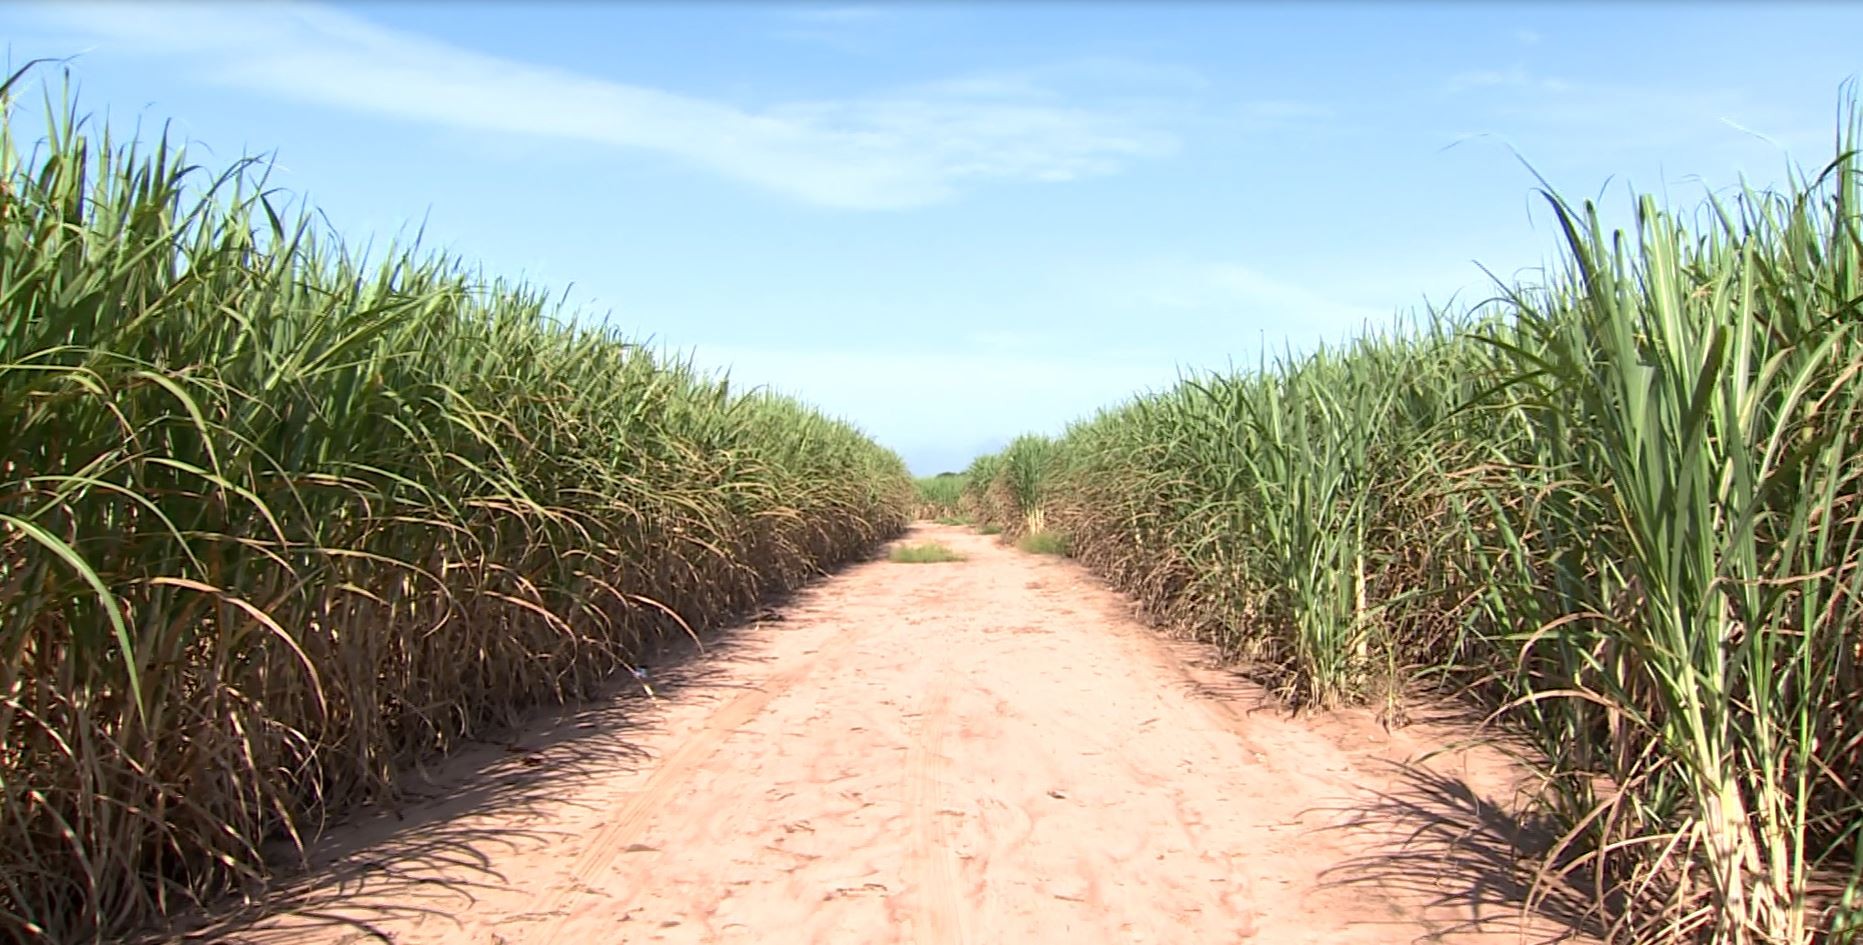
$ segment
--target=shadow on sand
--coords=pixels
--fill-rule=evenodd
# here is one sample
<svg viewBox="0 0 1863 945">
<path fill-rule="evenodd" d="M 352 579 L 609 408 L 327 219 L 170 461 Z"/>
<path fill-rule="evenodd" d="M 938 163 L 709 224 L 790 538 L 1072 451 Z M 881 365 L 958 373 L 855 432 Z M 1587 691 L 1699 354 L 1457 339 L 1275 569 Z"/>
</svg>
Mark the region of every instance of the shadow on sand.
<svg viewBox="0 0 1863 945">
<path fill-rule="evenodd" d="M 1540 867 L 1553 851 L 1560 833 L 1550 819 L 1534 814 L 1525 793 L 1486 794 L 1467 779 L 1435 768 L 1425 761 L 1399 761 L 1359 756 L 1357 763 L 1384 767 L 1386 786 L 1367 799 L 1311 808 L 1328 823 L 1314 830 L 1348 833 L 1356 848 L 1367 851 L 1326 871 L 1322 882 L 1331 886 L 1372 891 L 1424 910 L 1434 930 L 1419 940 L 1432 941 L 1466 935 L 1504 938 L 1535 945 L 1603 941 L 1622 916 L 1616 895 L 1600 896 L 1587 870 L 1577 869 L 1536 882 Z M 1160 632 L 1158 641 L 1188 672 L 1176 686 L 1187 695 L 1211 701 L 1240 720 L 1260 713 L 1287 722 L 1300 717 L 1326 719 L 1326 713 L 1292 708 L 1272 695 L 1266 675 L 1224 659 L 1208 644 Z M 1397 717 L 1436 733 L 1482 734 L 1447 747 L 1439 756 L 1479 744 L 1495 750 L 1499 757 L 1531 755 L 1529 748 L 1487 727 L 1481 711 L 1436 692 L 1407 693 Z M 1377 721 L 1384 725 L 1394 714 L 1378 711 Z M 1508 779 L 1478 778 L 1485 785 Z"/>
<path fill-rule="evenodd" d="M 1352 833 L 1371 851 L 1328 870 L 1326 882 L 1339 886 L 1377 889 L 1426 906 L 1433 917 L 1442 917 L 1432 938 L 1472 933 L 1505 934 L 1534 945 L 1605 940 L 1616 916 L 1589 882 L 1588 870 L 1540 871 L 1554 852 L 1560 832 L 1550 818 L 1535 812 L 1524 788 L 1504 797 L 1484 793 L 1468 780 L 1418 761 L 1385 761 L 1392 785 L 1352 807 L 1330 809 L 1339 816 L 1328 829 Z M 1411 721 L 1468 732 L 1481 730 L 1481 720 L 1466 707 L 1429 700 L 1412 709 Z M 1497 735 L 1479 741 L 1511 755 L 1524 749 Z"/>
<path fill-rule="evenodd" d="M 343 942 L 393 942 L 377 924 L 396 918 L 445 917 L 464 912 L 482 891 L 508 889 L 508 881 L 493 865 L 500 851 L 546 846 L 565 838 L 538 813 L 546 803 L 557 808 L 593 779 L 648 768 L 656 759 L 638 745 L 639 735 L 662 724 L 662 702 L 693 696 L 691 690 L 752 689 L 740 667 L 765 660 L 748 654 L 742 631 L 806 609 L 825 576 L 787 593 L 768 598 L 758 610 L 690 637 L 676 631 L 651 644 L 635 660 L 647 673 L 644 681 L 620 672 L 602 696 L 569 705 L 539 707 L 491 741 L 469 743 L 450 755 L 403 774 L 397 804 L 365 806 L 333 819 L 319 837 L 307 836 L 303 857 L 283 843 L 274 844 L 274 874 L 267 886 L 236 895 L 134 939 L 138 942 L 276 943 L 319 932 Z M 473 826 L 475 813 L 497 811 L 502 824 L 534 824 L 490 830 Z M 844 568 L 884 558 L 885 548 L 849 563 Z M 259 929 L 283 921 L 289 928 Z"/>
</svg>

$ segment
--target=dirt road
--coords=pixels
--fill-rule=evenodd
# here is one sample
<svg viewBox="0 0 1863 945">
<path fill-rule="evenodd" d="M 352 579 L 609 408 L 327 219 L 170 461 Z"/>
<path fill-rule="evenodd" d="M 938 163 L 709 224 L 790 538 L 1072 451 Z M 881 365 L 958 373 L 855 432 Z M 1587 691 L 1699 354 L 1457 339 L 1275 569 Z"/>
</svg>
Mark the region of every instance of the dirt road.
<svg viewBox="0 0 1863 945">
<path fill-rule="evenodd" d="M 1452 730 L 1425 723 L 1386 733 L 1367 712 L 1292 720 L 1243 683 L 1130 619 L 1128 604 L 1068 561 L 1024 554 L 961 528 L 918 526 L 908 541 L 939 540 L 968 556 L 965 562 L 909 565 L 874 560 L 824 581 L 752 624 L 718 638 L 699 659 L 666 659 L 647 676 L 656 689 L 538 722 L 512 744 L 466 753 L 426 776 L 426 801 L 337 829 L 317 852 L 319 871 L 280 902 L 292 909 L 219 937 L 249 943 L 391 941 L 401 945 L 591 943 L 1362 943 L 1519 941 L 1519 890 L 1505 864 L 1512 828 L 1490 800 L 1507 801 L 1512 772 L 1496 755 L 1452 752 L 1414 769 L 1394 765 L 1437 746 Z M 1535 921 L 1538 941 L 1563 931 L 1556 897 Z"/>
</svg>

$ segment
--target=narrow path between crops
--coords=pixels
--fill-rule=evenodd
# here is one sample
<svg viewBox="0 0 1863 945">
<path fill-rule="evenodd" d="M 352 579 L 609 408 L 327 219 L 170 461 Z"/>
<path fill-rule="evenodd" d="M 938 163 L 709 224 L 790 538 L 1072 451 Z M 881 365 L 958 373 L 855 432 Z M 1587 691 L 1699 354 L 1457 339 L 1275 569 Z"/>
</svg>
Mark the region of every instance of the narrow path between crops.
<svg viewBox="0 0 1863 945">
<path fill-rule="evenodd" d="M 391 941 L 400 945 L 696 942 L 879 943 L 1520 942 L 1520 886 L 1509 848 L 1532 838 L 1504 815 L 1515 773 L 1492 752 L 1458 752 L 1402 767 L 1457 731 L 1441 721 L 1385 731 L 1368 711 L 1291 719 L 1189 644 L 1170 643 L 1132 619 L 1126 602 L 1068 560 L 1026 555 L 966 529 L 920 525 L 906 541 L 939 540 L 969 557 L 953 564 L 863 563 L 814 586 L 752 624 L 718 637 L 699 658 L 664 657 L 651 672 L 657 688 L 541 721 L 511 744 L 469 752 L 425 776 L 423 802 L 338 828 L 318 852 L 319 871 L 270 906 L 291 910 L 215 937 L 247 943 Z M 1565 933 L 1574 896 L 1552 895 L 1529 920 L 1535 942 Z"/>
</svg>

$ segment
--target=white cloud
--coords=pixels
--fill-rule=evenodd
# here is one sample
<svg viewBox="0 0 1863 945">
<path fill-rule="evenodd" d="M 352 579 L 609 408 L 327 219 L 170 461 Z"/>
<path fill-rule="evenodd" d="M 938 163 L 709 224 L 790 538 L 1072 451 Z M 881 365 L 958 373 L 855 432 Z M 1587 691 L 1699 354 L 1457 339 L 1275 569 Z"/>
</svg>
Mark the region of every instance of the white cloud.
<svg viewBox="0 0 1863 945">
<path fill-rule="evenodd" d="M 1271 276 L 1256 267 L 1232 262 L 1155 261 L 1136 265 L 1116 277 L 1115 292 L 1136 310 L 1155 312 L 1161 318 L 1192 319 L 1199 323 L 1200 334 L 1219 351 L 1237 352 L 1239 342 L 1249 350 L 1264 342 L 1271 351 L 1280 351 L 1283 342 L 1301 350 L 1318 341 L 1336 341 L 1361 331 L 1368 325 L 1385 325 L 1396 311 L 1350 302 L 1331 294 Z"/>
<path fill-rule="evenodd" d="M 1519 29 L 1514 32 L 1514 37 L 1520 44 L 1531 46 L 1537 45 L 1543 41 L 1543 34 L 1530 29 Z"/>
<path fill-rule="evenodd" d="M 693 354 L 698 365 L 728 367 L 734 385 L 761 386 L 796 395 L 830 414 L 856 418 L 867 432 L 918 463 L 946 467 L 962 463 L 962 458 L 948 455 L 950 445 L 1005 441 L 1024 432 L 1058 433 L 1071 423 L 1147 390 L 1170 386 L 1179 375 L 1177 363 L 1159 353 L 1134 350 L 1073 355 L 1025 350 L 927 351 L 789 349 L 700 345 Z"/>
<path fill-rule="evenodd" d="M 1335 110 L 1329 106 L 1303 102 L 1284 100 L 1262 100 L 1243 103 L 1241 110 L 1246 117 L 1263 121 L 1329 118 L 1335 116 Z"/>
<path fill-rule="evenodd" d="M 1269 135 L 1310 134 L 1317 132 L 1334 132 L 1340 129 L 1337 110 L 1331 106 L 1317 103 L 1277 99 L 1244 101 L 1233 107 L 1222 119 L 1232 127 L 1250 135 L 1264 138 Z"/>
<path fill-rule="evenodd" d="M 886 10 L 872 5 L 778 9 L 774 14 L 775 23 L 781 24 L 769 34 L 775 39 L 820 46 L 853 56 L 866 57 L 878 55 L 886 40 L 908 29 L 900 9 Z M 911 20 L 922 19 L 923 9 L 910 10 Z"/>
<path fill-rule="evenodd" d="M 1511 89 L 1525 89 L 1552 92 L 1568 91 L 1574 88 L 1573 84 L 1563 79 L 1541 76 L 1529 72 L 1524 66 L 1517 65 L 1504 70 L 1475 70 L 1459 73 L 1449 78 L 1447 85 L 1449 92 L 1460 92 L 1476 89 L 1504 88 Z"/>
<path fill-rule="evenodd" d="M 1067 315 L 1034 328 L 1030 319 L 958 332 L 925 348 L 851 350 L 698 344 L 694 356 L 699 365 L 728 366 L 735 382 L 788 391 L 831 413 L 862 419 L 869 433 L 902 452 L 925 472 L 962 465 L 951 444 L 1000 443 L 1024 432 L 1058 433 L 1071 423 L 1149 391 L 1171 387 L 1185 374 L 1253 368 L 1264 346 L 1270 359 L 1287 351 L 1304 352 L 1389 324 L 1394 311 L 1343 300 L 1335 294 L 1275 278 L 1252 266 L 1230 261 L 1161 259 L 1064 271 L 1043 309 Z"/>
<path fill-rule="evenodd" d="M 878 7 L 866 6 L 839 6 L 835 7 L 818 7 L 784 11 L 783 15 L 789 18 L 806 22 L 848 23 L 873 21 L 884 16 L 886 12 Z"/>
<path fill-rule="evenodd" d="M 967 346 L 991 352 L 1025 352 L 1038 351 L 1051 342 L 1050 336 L 1041 331 L 998 329 L 972 331 L 963 335 L 962 339 Z"/>
<path fill-rule="evenodd" d="M 294 4 L 198 7 L 57 7 L 54 15 L 107 45 L 166 57 L 215 81 L 298 101 L 483 132 L 568 140 L 669 154 L 729 177 L 819 205 L 861 209 L 899 209 L 947 200 L 971 185 L 992 181 L 1067 181 L 1115 172 L 1132 161 L 1174 152 L 1176 139 L 1131 111 L 1071 104 L 1050 89 L 995 85 L 932 84 L 846 99 L 782 103 L 755 109 L 488 55 L 383 27 L 328 7 Z"/>
<path fill-rule="evenodd" d="M 1816 153 L 1826 137 L 1816 129 L 1804 127 L 1787 107 L 1737 87 L 1695 83 L 1683 87 L 1574 80 L 1540 74 L 1518 64 L 1509 68 L 1469 71 L 1450 76 L 1444 87 L 1446 94 L 1471 97 L 1499 123 L 1484 134 L 1504 129 L 1510 134 L 1537 135 L 1566 146 L 1581 142 L 1589 154 L 1619 157 L 1630 152 L 1687 148 L 1698 155 L 1718 155 L 1731 147 L 1746 147 L 1752 143 L 1729 137 L 1729 127 L 1745 135 L 1756 135 L 1790 151 Z"/>
</svg>

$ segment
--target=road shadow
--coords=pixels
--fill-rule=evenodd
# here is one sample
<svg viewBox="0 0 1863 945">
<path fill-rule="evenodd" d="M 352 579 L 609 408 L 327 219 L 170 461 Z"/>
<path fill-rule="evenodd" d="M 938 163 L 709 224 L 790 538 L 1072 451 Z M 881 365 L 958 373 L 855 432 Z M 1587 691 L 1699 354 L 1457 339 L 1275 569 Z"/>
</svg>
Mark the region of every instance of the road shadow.
<svg viewBox="0 0 1863 945">
<path fill-rule="evenodd" d="M 1126 600 L 1125 617 L 1149 625 L 1155 645 L 1181 672 L 1172 683 L 1182 694 L 1209 702 L 1239 722 L 1256 717 L 1271 724 L 1295 724 L 1333 736 L 1352 763 L 1382 770 L 1345 790 L 1351 797 L 1308 809 L 1323 825 L 1307 829 L 1346 834 L 1349 849 L 1364 851 L 1323 872 L 1322 884 L 1386 896 L 1418 912 L 1432 930 L 1422 935 L 1392 931 L 1393 942 L 1500 938 L 1536 945 L 1602 941 L 1627 926 L 1620 895 L 1600 895 L 1589 869 L 1553 870 L 1539 883 L 1540 867 L 1553 856 L 1560 832 L 1550 818 L 1536 814 L 1530 795 L 1514 788 L 1538 754 L 1522 739 L 1491 724 L 1487 708 L 1447 687 L 1409 685 L 1394 693 L 1388 704 L 1326 710 L 1292 705 L 1275 694 L 1277 673 L 1259 662 L 1226 654 L 1218 645 L 1142 609 L 1097 572 L 1082 571 L 1083 579 Z M 1446 772 L 1430 762 L 1476 748 L 1485 757 L 1472 778 Z M 1406 761 L 1380 756 L 1396 742 L 1433 748 Z M 1230 726 L 1246 742 L 1252 729 Z M 1380 728 L 1390 739 L 1366 737 Z"/>
<path fill-rule="evenodd" d="M 1535 879 L 1556 847 L 1559 832 L 1549 818 L 1533 813 L 1524 796 L 1503 800 L 1483 794 L 1462 778 L 1413 763 L 1387 762 L 1394 787 L 1376 793 L 1370 801 L 1328 810 L 1342 816 L 1323 829 L 1350 833 L 1358 846 L 1372 850 L 1329 869 L 1323 879 L 1328 885 L 1372 889 L 1424 907 L 1439 927 L 1429 938 L 1466 933 L 1507 933 L 1534 945 L 1603 940 L 1614 922 L 1582 869 Z"/>
<path fill-rule="evenodd" d="M 755 688 L 761 673 L 744 667 L 764 664 L 743 631 L 806 613 L 830 576 L 825 573 L 790 591 L 767 596 L 758 608 L 693 634 L 675 630 L 645 644 L 633 658 L 643 677 L 620 671 L 598 695 L 574 703 L 536 707 L 488 739 L 474 742 L 402 774 L 395 802 L 354 807 L 333 817 L 305 841 L 302 852 L 284 840 L 267 842 L 269 879 L 127 940 L 138 945 L 160 942 L 281 943 L 319 932 L 345 942 L 393 942 L 383 923 L 426 917 L 445 919 L 466 912 L 483 892 L 510 888 L 494 865 L 499 853 L 568 840 L 541 812 L 560 807 L 596 778 L 649 768 L 659 759 L 640 746 L 641 736 L 662 726 L 665 705 L 694 697 L 717 701 L 726 690 Z M 885 547 L 836 568 L 833 574 L 884 558 Z M 475 814 L 496 810 L 501 825 L 495 830 L 475 826 Z"/>
</svg>

